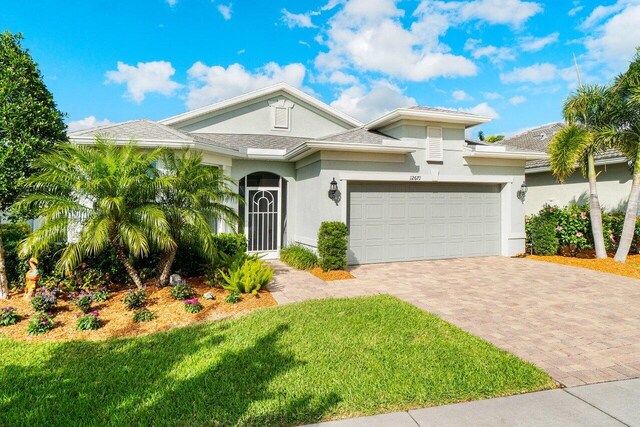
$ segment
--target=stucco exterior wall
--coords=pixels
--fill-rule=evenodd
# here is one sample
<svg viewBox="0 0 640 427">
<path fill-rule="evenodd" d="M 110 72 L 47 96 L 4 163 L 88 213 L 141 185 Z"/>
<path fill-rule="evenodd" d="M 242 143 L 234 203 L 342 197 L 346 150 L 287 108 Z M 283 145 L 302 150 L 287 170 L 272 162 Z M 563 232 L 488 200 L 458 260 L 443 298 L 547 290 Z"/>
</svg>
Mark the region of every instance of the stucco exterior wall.
<svg viewBox="0 0 640 427">
<path fill-rule="evenodd" d="M 529 188 L 525 201 L 525 211 L 527 215 L 535 214 L 546 204 L 562 206 L 570 204 L 588 204 L 589 189 L 587 180 L 577 170 L 565 183 L 559 184 L 550 172 L 527 173 L 526 181 Z M 604 209 L 609 210 L 625 209 L 627 200 L 631 185 L 631 173 L 626 163 L 619 163 L 596 167 L 599 173 L 597 183 L 600 202 Z"/>
</svg>

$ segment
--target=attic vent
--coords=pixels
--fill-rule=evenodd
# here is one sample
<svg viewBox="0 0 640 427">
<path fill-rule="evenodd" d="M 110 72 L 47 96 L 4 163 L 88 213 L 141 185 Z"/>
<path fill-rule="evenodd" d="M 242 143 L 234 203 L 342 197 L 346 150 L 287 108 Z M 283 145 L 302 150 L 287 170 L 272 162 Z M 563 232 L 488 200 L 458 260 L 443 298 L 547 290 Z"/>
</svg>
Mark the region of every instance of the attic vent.
<svg viewBox="0 0 640 427">
<path fill-rule="evenodd" d="M 285 107 L 275 107 L 275 114 L 274 127 L 280 129 L 289 129 L 289 109 Z"/>
<path fill-rule="evenodd" d="M 289 100 L 281 98 L 282 99 L 276 99 L 268 102 L 271 108 L 271 130 L 286 131 L 290 130 L 291 126 L 291 110 L 294 106 L 293 102 Z"/>
<path fill-rule="evenodd" d="M 441 127 L 428 127 L 427 136 L 427 147 L 426 157 L 427 161 L 443 161 L 443 132 Z"/>
</svg>

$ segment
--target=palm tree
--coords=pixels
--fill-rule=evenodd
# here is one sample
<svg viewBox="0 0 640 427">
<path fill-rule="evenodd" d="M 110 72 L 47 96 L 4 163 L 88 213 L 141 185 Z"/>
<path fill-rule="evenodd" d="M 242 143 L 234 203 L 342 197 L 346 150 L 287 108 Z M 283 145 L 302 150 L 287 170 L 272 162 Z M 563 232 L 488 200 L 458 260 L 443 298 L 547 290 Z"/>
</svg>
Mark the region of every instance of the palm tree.
<svg viewBox="0 0 640 427">
<path fill-rule="evenodd" d="M 597 258 L 607 258 L 603 235 L 602 213 L 597 191 L 595 161 L 595 155 L 607 148 L 602 139 L 596 137 L 596 129 L 606 123 L 610 109 L 609 102 L 609 89 L 603 86 L 595 85 L 580 86 L 581 87 L 567 98 L 563 107 L 563 116 L 568 125 L 554 136 L 549 146 L 551 171 L 560 182 L 564 182 L 576 169 L 576 165 L 580 165 L 583 175 L 588 178 L 589 186 L 589 202 L 592 231 Z"/>
<path fill-rule="evenodd" d="M 93 147 L 65 144 L 54 151 L 46 153 L 36 161 L 36 166 L 40 172 L 28 180 L 33 192 L 18 202 L 18 207 L 31 207 L 45 220 L 43 226 L 31 234 L 21 245 L 21 254 L 37 254 L 56 243 L 63 241 L 69 242 L 61 253 L 57 266 L 70 273 L 86 256 L 94 256 L 111 247 L 136 286 L 142 288 L 142 281 L 130 257 L 143 257 L 149 254 L 152 247 L 168 250 L 175 247 L 165 215 L 155 200 L 158 189 L 157 172 L 153 166 L 164 150 L 141 151 L 133 142 L 123 146 L 101 138 L 97 138 Z"/>
<path fill-rule="evenodd" d="M 172 267 L 179 245 L 183 243 L 200 250 L 201 254 L 211 259 L 216 255 L 213 243 L 213 230 L 210 224 L 213 220 L 217 221 L 221 220 L 230 225 L 236 224 L 239 218 L 230 204 L 240 199 L 237 193 L 230 188 L 230 179 L 224 176 L 219 168 L 202 165 L 202 154 L 187 152 L 178 157 L 174 151 L 165 153 L 162 159 L 163 168 L 159 195 L 159 203 L 167 219 L 171 236 L 177 245 L 165 249 L 161 256 L 158 268 L 158 282 L 162 287 L 168 283 Z"/>
<path fill-rule="evenodd" d="M 612 92 L 613 103 L 615 112 L 612 122 L 599 130 L 599 138 L 623 152 L 633 166 L 633 177 L 620 241 L 614 259 L 620 262 L 625 262 L 634 237 L 640 190 L 640 48 L 630 65 L 628 70 L 616 79 Z"/>
</svg>

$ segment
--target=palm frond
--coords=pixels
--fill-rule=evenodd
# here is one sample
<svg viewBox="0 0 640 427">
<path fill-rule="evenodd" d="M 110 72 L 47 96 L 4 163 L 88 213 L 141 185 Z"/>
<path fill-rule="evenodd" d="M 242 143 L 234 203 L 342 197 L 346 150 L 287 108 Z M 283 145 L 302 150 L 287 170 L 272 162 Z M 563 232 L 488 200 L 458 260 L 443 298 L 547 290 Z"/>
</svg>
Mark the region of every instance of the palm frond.
<svg viewBox="0 0 640 427">
<path fill-rule="evenodd" d="M 590 150 L 593 139 L 592 134 L 582 127 L 575 125 L 568 125 L 556 134 L 553 138 L 549 146 L 550 160 L 550 164 L 553 175 L 561 182 L 564 182 L 575 170 L 584 154 Z"/>
</svg>

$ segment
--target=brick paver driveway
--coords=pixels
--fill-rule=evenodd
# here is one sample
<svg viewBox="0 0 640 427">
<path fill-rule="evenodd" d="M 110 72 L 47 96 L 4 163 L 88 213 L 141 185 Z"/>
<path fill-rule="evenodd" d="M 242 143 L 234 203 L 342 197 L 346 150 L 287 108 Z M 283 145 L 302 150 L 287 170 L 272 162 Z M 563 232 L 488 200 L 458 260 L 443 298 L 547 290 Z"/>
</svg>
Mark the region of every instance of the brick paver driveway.
<svg viewBox="0 0 640 427">
<path fill-rule="evenodd" d="M 358 279 L 325 283 L 305 272 L 292 270 L 278 262 L 273 263 L 277 272 L 275 282 L 270 288 L 279 304 L 315 298 L 367 295 L 385 293 L 394 295 L 420 308 L 436 314 L 450 322 L 498 346 L 538 365 L 559 382 L 567 386 L 621 379 L 640 377 L 640 281 L 600 272 L 530 260 L 498 257 L 365 265 L 356 267 L 351 271 Z"/>
</svg>

